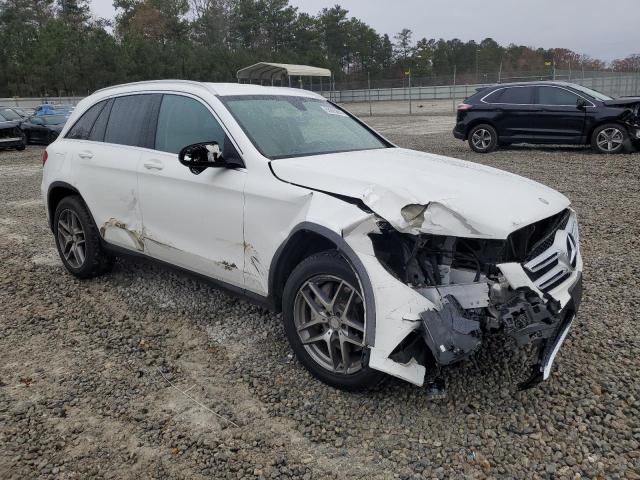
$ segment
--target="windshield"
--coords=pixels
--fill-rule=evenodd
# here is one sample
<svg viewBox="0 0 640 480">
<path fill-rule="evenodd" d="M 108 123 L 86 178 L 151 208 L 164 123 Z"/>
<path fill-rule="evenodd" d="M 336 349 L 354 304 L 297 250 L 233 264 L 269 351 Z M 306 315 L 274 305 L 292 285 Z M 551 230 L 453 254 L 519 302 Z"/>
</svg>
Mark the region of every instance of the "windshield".
<svg viewBox="0 0 640 480">
<path fill-rule="evenodd" d="M 242 95 L 220 97 L 223 102 L 259 151 L 267 158 L 274 159 L 352 151 L 388 148 L 389 144 L 345 113 L 324 100 L 312 98 L 281 95 Z"/>
<path fill-rule="evenodd" d="M 55 125 L 62 124 L 66 123 L 67 117 L 63 115 L 46 115 L 46 116 L 39 117 L 43 119 L 43 123 L 47 125 Z"/>
<path fill-rule="evenodd" d="M 13 111 L 9 109 L 0 109 L 0 115 L 1 115 L 8 120 L 20 120 L 22 119 L 18 114 Z"/>
<path fill-rule="evenodd" d="M 594 99 L 601 101 L 612 100 L 613 98 L 599 92 L 580 85 L 575 84 L 571 87 L 589 96 Z"/>
</svg>

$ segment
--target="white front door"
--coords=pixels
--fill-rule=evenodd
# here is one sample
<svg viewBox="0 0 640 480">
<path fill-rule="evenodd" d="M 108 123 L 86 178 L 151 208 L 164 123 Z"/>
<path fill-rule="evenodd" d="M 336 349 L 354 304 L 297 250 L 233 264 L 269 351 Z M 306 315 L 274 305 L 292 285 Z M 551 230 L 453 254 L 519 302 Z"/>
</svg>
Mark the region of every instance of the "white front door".
<svg viewBox="0 0 640 480">
<path fill-rule="evenodd" d="M 140 201 L 143 219 L 145 252 L 153 257 L 204 275 L 218 279 L 238 287 L 243 287 L 244 251 L 243 224 L 245 171 L 220 168 L 209 168 L 197 175 L 178 162 L 178 152 L 184 147 L 193 143 L 217 141 L 223 149 L 226 134 L 208 108 L 198 100 L 186 96 L 167 94 L 162 99 L 158 119 L 155 140 L 155 151 L 144 151 L 139 165 Z"/>
</svg>

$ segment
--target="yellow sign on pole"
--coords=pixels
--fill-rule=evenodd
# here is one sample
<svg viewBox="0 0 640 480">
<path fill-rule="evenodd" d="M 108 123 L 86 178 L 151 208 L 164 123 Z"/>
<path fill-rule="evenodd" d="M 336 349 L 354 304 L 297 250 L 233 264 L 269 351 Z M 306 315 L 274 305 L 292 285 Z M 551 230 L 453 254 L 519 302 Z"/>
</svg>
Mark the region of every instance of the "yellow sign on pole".
<svg viewBox="0 0 640 480">
<path fill-rule="evenodd" d="M 545 61 L 544 64 L 546 66 L 551 66 L 552 64 L 553 63 L 549 61 Z"/>
<path fill-rule="evenodd" d="M 409 69 L 405 71 L 405 75 L 407 76 L 411 75 L 411 70 Z"/>
</svg>

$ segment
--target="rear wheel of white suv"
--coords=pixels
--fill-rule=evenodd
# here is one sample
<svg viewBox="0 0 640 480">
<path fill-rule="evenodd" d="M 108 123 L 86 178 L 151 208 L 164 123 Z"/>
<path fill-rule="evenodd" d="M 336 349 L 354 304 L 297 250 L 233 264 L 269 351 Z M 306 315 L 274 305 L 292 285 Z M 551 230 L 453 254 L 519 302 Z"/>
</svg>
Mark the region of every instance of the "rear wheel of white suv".
<svg viewBox="0 0 640 480">
<path fill-rule="evenodd" d="M 114 258 L 105 251 L 101 244 L 98 230 L 85 204 L 79 196 L 69 196 L 62 199 L 56 208 L 53 225 L 56 244 L 61 260 L 68 271 L 79 278 L 90 278 L 98 276 L 110 270 L 113 266 Z"/>
<path fill-rule="evenodd" d="M 368 367 L 369 350 L 365 343 L 365 315 L 364 298 L 358 286 L 358 280 L 350 267 L 337 251 L 325 251 L 307 258 L 294 269 L 285 286 L 283 297 L 283 314 L 285 330 L 289 341 L 298 359 L 317 378 L 334 387 L 352 391 L 373 387 L 381 381 L 383 374 Z"/>
</svg>

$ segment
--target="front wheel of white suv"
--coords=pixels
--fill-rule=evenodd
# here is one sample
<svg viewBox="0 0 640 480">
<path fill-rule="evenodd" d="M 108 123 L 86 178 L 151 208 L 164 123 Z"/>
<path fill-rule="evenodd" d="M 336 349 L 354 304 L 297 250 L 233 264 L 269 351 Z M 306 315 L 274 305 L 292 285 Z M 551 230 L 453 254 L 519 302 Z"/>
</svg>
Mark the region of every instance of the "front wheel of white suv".
<svg viewBox="0 0 640 480">
<path fill-rule="evenodd" d="M 311 374 L 325 383 L 344 390 L 353 391 L 371 388 L 379 383 L 384 375 L 368 367 L 368 348 L 365 343 L 365 307 L 356 276 L 350 267 L 337 251 L 325 251 L 307 258 L 294 269 L 285 286 L 283 297 L 283 316 L 285 330 L 290 344 L 299 360 Z"/>
</svg>

